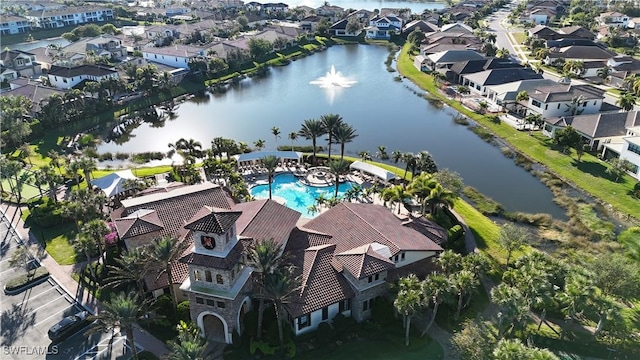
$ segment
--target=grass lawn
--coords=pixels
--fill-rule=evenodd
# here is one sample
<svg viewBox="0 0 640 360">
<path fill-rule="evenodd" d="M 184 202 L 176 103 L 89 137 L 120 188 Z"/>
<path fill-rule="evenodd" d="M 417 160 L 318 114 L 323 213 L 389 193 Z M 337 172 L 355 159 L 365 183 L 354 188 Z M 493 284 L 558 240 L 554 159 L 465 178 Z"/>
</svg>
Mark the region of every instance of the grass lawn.
<svg viewBox="0 0 640 360">
<path fill-rule="evenodd" d="M 23 211 L 23 218 L 26 224 L 40 242 L 44 244 L 44 247 L 48 254 L 60 265 L 71 265 L 84 260 L 84 256 L 76 253 L 75 249 L 71 246 L 70 241 L 77 235 L 77 229 L 73 223 L 66 223 L 52 227 L 42 227 L 32 222 L 29 218 L 29 209 Z"/>
<path fill-rule="evenodd" d="M 630 176 L 626 175 L 617 183 L 605 172 L 609 165 L 590 154 L 584 154 L 578 163 L 575 154 L 567 155 L 553 149 L 551 139 L 539 133 L 531 135 L 527 132 L 519 131 L 504 123 L 495 123 L 487 116 L 479 115 L 464 107 L 457 101 L 450 99 L 439 92 L 431 76 L 420 71 L 413 66 L 412 60 L 408 54 L 408 47 L 405 45 L 398 60 L 398 69 L 405 76 L 410 78 L 419 86 L 455 109 L 474 120 L 487 129 L 506 141 L 513 147 L 534 161 L 544 165 L 566 182 L 571 183 L 594 197 L 612 205 L 618 211 L 640 219 L 640 200 L 630 196 L 635 182 Z"/>
<path fill-rule="evenodd" d="M 519 45 L 523 44 L 527 37 L 525 33 L 523 32 L 515 32 L 517 33 L 512 33 L 512 35 L 516 41 Z"/>
<path fill-rule="evenodd" d="M 359 340 L 347 342 L 336 348 L 323 348 L 297 356 L 296 359 L 307 360 L 317 359 L 346 360 L 352 360 L 389 359 L 418 360 L 429 360 L 444 359 L 443 351 L 439 344 L 427 337 L 423 338 L 412 336 L 411 340 L 413 343 L 408 349 L 403 345 L 396 342 L 391 342 L 387 340 Z M 417 329 L 412 331 L 417 334 Z"/>
<path fill-rule="evenodd" d="M 33 30 L 28 33 L 15 34 L 11 35 L 2 35 L 2 47 L 23 42 L 27 42 L 28 36 L 30 33 L 34 40 L 39 40 L 58 37 L 67 32 L 71 32 L 76 26 L 65 27 L 52 29 L 39 29 Z M 104 22 L 99 22 L 91 23 L 100 26 L 110 23 L 119 28 L 125 26 L 139 25 L 139 23 L 134 21 L 122 19 L 117 19 Z"/>
<path fill-rule="evenodd" d="M 482 313 L 490 302 L 487 294 L 482 285 L 479 285 L 477 289 L 477 293 L 472 295 L 472 300 L 468 307 L 462 310 L 458 320 L 454 319 L 456 308 L 452 305 L 440 305 L 436 318 L 436 323 L 444 330 L 448 332 L 453 333 L 460 331 L 464 322 L 468 319 L 473 319 L 480 313 Z"/>
</svg>

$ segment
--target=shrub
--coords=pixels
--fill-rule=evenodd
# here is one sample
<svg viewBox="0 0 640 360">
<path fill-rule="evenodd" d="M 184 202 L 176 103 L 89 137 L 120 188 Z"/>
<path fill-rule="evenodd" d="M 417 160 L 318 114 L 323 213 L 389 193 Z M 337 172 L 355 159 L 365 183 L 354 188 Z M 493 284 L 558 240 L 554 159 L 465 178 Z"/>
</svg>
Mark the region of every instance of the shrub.
<svg viewBox="0 0 640 360">
<path fill-rule="evenodd" d="M 322 346 L 328 344 L 334 340 L 334 336 L 333 331 L 330 325 L 326 322 L 323 322 L 318 325 L 318 327 L 316 331 L 316 337 L 318 344 Z"/>
<path fill-rule="evenodd" d="M 42 227 L 52 227 L 63 223 L 67 221 L 63 214 L 63 210 L 62 206 L 58 203 L 53 202 L 53 201 L 46 197 L 44 197 L 42 201 L 34 206 L 31 207 L 30 217 L 33 222 L 38 225 Z"/>
<path fill-rule="evenodd" d="M 183 301 L 178 304 L 176 314 L 177 320 L 190 321 L 190 305 L 188 300 L 184 300 L 186 301 Z"/>
<path fill-rule="evenodd" d="M 20 275 L 13 278 L 8 281 L 5 286 L 5 291 L 15 291 L 21 288 L 37 282 L 49 276 L 49 273 L 47 269 L 43 267 L 37 267 L 33 273 L 25 274 Z"/>
<path fill-rule="evenodd" d="M 356 323 L 354 319 L 350 317 L 347 317 L 340 313 L 339 313 L 333 318 L 332 323 L 336 338 L 343 338 L 348 332 L 352 331 Z"/>
<path fill-rule="evenodd" d="M 270 346 L 270 344 L 264 341 L 256 340 L 252 339 L 250 343 L 250 353 L 251 355 L 255 355 L 256 351 L 259 350 L 265 355 L 275 355 L 276 349 L 278 348 Z"/>
<path fill-rule="evenodd" d="M 633 194 L 636 198 L 640 199 L 640 182 L 638 182 L 634 185 Z"/>
<path fill-rule="evenodd" d="M 244 327 L 243 336 L 247 337 L 248 338 L 255 336 L 257 332 L 257 323 L 258 315 L 256 311 L 252 310 L 248 312 L 244 315 L 244 317 L 243 321 Z"/>
<path fill-rule="evenodd" d="M 113 160 L 114 157 L 112 153 L 110 152 L 106 152 L 104 153 L 99 155 L 98 160 L 101 161 L 105 161 L 109 160 L 109 161 Z"/>
<path fill-rule="evenodd" d="M 130 155 L 131 154 L 126 153 L 122 153 L 118 152 L 115 154 L 115 158 L 118 160 L 125 160 L 129 159 Z"/>
<path fill-rule="evenodd" d="M 164 294 L 157 298 L 153 304 L 153 308 L 156 310 L 157 314 L 167 319 L 172 321 L 176 315 L 173 309 L 173 301 L 169 295 Z"/>
<path fill-rule="evenodd" d="M 378 298 L 375 302 L 372 308 L 372 319 L 377 323 L 383 325 L 388 325 L 394 321 L 394 310 L 393 306 L 389 300 L 382 298 Z"/>
</svg>

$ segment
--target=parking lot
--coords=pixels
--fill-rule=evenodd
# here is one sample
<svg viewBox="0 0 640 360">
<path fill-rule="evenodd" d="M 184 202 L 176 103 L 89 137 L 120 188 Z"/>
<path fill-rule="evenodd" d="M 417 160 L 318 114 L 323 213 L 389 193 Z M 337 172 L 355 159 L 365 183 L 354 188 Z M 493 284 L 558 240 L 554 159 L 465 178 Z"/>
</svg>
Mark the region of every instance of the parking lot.
<svg viewBox="0 0 640 360">
<path fill-rule="evenodd" d="M 49 328 L 65 317 L 84 310 L 80 305 L 57 284 L 52 277 L 47 280 L 16 295 L 10 295 L 0 292 L 0 343 L 1 347 L 0 359 L 30 360 L 38 359 L 130 359 L 130 351 L 125 345 L 125 338 L 118 333 L 114 334 L 99 332 L 85 334 L 89 327 L 80 331 L 66 340 L 53 346 L 47 335 Z M 3 216 L 0 226 L 0 285 L 4 290 L 4 284 L 16 275 L 24 274 L 26 270 L 12 268 L 9 263 L 12 254 L 21 244 L 19 239 L 8 226 L 8 222 Z"/>
</svg>

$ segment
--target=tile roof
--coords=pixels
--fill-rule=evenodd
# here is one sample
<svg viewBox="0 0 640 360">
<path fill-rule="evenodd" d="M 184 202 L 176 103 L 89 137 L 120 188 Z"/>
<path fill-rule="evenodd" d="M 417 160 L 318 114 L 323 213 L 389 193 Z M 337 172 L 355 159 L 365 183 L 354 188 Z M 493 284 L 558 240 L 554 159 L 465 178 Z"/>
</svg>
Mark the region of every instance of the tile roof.
<svg viewBox="0 0 640 360">
<path fill-rule="evenodd" d="M 110 68 L 96 65 L 87 64 L 74 67 L 67 67 L 52 65 L 48 73 L 49 76 L 57 76 L 69 78 L 78 76 L 82 75 L 97 76 L 102 76 L 114 74 L 117 74 L 117 72 L 114 68 Z"/>
<path fill-rule="evenodd" d="M 301 230 L 309 229 L 310 230 L 331 235 L 329 242 L 337 245 L 336 251 L 340 253 L 360 246 L 372 243 L 378 243 L 389 247 L 392 256 L 401 251 L 442 251 L 441 247 L 428 238 L 413 229 L 403 226 L 401 220 L 384 207 L 380 205 L 351 203 L 340 203 L 322 214 L 306 223 Z"/>
<path fill-rule="evenodd" d="M 159 218 L 165 226 L 161 232 L 160 236 L 169 235 L 174 236 L 184 230 L 185 221 L 193 217 L 203 206 L 212 206 L 220 208 L 231 209 L 233 205 L 233 201 L 220 186 L 210 183 L 203 183 L 203 184 L 174 188 L 170 191 L 150 194 L 134 198 L 128 199 L 122 201 L 123 208 L 122 217 L 125 217 L 141 209 L 146 209 L 155 210 Z"/>
<path fill-rule="evenodd" d="M 242 203 L 235 205 L 234 210 L 242 211 L 242 215 L 238 219 L 236 223 L 236 229 L 238 234 L 258 240 L 265 239 L 273 239 L 281 244 L 286 242 L 291 232 L 295 227 L 297 222 L 301 215 L 300 213 L 276 202 L 272 200 L 265 199 Z"/>
<path fill-rule="evenodd" d="M 64 96 L 65 92 L 57 89 L 41 85 L 38 83 L 36 84 L 30 83 L 11 90 L 2 90 L 2 96 L 24 96 L 31 100 L 33 106 L 31 110 L 35 112 L 39 111 L 41 102 L 48 99 L 55 94 L 59 96 Z"/>
<path fill-rule="evenodd" d="M 333 255 L 337 245 L 327 244 L 323 245 L 313 246 L 304 250 L 304 253 L 298 253 L 294 259 L 297 260 L 297 274 L 302 274 L 302 286 L 299 293 L 299 297 L 294 299 L 287 307 L 292 317 L 297 317 L 303 314 L 309 313 L 354 296 L 354 293 L 344 277 L 337 273 L 332 265 L 333 261 Z"/>
<path fill-rule="evenodd" d="M 417 231 L 428 238 L 436 244 L 441 245 L 445 243 L 448 238 L 448 234 L 447 230 L 435 223 L 431 221 L 424 217 L 411 217 L 403 221 L 403 225 Z"/>
<path fill-rule="evenodd" d="M 466 79 L 482 86 L 503 84 L 521 80 L 538 79 L 542 79 L 543 76 L 528 68 L 504 68 L 500 69 L 492 69 L 470 74 L 463 75 Z"/>
<path fill-rule="evenodd" d="M 243 242 L 239 240 L 224 258 L 210 255 L 205 255 L 193 252 L 188 253 L 179 259 L 179 262 L 189 265 L 189 264 L 194 265 L 219 269 L 228 270 L 232 269 L 237 264 L 245 249 Z"/>
<path fill-rule="evenodd" d="M 572 45 L 556 49 L 555 47 L 547 56 L 552 59 L 554 58 L 577 59 L 601 59 L 605 60 L 610 59 L 616 56 L 616 54 L 608 50 L 600 48 L 599 46 Z"/>
<path fill-rule="evenodd" d="M 626 136 L 626 129 L 635 126 L 640 126 L 640 111 L 626 111 L 624 112 L 616 112 L 571 116 L 550 119 L 546 121 L 560 127 L 572 126 L 575 130 L 592 138 L 596 138 L 622 136 Z"/>
<path fill-rule="evenodd" d="M 163 224 L 155 210 L 141 209 L 132 213 L 128 216 L 121 218 L 115 220 L 115 225 L 120 238 L 124 240 L 124 239 L 161 230 L 164 228 Z"/>
<path fill-rule="evenodd" d="M 374 250 L 371 243 L 335 255 L 336 260 L 342 265 L 342 268 L 348 270 L 356 279 L 361 279 L 389 269 L 395 268 L 395 264 L 390 260 L 386 258 Z"/>
<path fill-rule="evenodd" d="M 599 99 L 603 99 L 604 91 L 591 85 L 570 85 L 558 84 L 556 85 L 536 88 L 533 92 L 529 93 L 529 97 L 546 103 L 550 102 L 571 101 L 574 97 L 581 96 L 586 100 Z"/>
<path fill-rule="evenodd" d="M 241 211 L 235 211 L 207 206 L 205 205 L 190 219 L 186 221 L 185 228 L 190 230 L 201 231 L 207 233 L 223 234 L 227 232 L 241 215 Z"/>
</svg>

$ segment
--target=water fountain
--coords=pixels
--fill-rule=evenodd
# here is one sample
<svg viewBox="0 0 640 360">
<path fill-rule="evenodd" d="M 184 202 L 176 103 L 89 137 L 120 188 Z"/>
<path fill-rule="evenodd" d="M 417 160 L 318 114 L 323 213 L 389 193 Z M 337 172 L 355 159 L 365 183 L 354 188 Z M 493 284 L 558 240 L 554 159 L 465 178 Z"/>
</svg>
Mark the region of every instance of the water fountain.
<svg viewBox="0 0 640 360">
<path fill-rule="evenodd" d="M 315 85 L 319 85 L 320 88 L 326 89 L 327 94 L 329 103 L 333 104 L 335 98 L 338 93 L 344 88 L 348 88 L 357 82 L 346 77 L 341 74 L 343 73 L 336 71 L 334 65 L 332 65 L 330 71 L 325 74 L 327 75 L 319 77 L 315 80 L 310 81 L 310 84 Z"/>
</svg>

